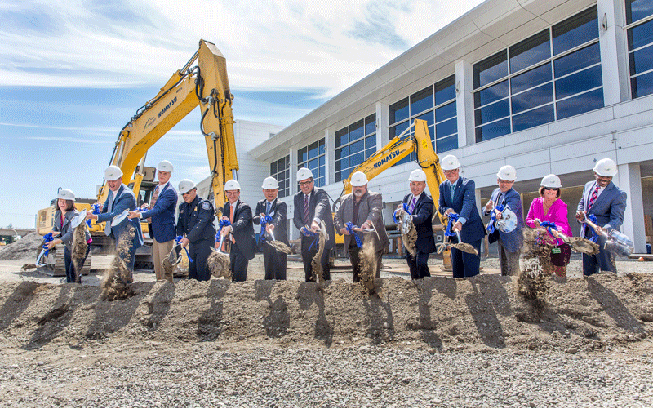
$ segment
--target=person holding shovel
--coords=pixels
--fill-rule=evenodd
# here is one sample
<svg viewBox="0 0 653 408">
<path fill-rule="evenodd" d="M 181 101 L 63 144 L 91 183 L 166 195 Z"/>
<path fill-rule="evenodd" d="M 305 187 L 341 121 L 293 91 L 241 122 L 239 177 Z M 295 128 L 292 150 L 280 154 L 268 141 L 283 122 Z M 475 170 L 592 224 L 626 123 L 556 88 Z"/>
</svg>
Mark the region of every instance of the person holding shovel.
<svg viewBox="0 0 653 408">
<path fill-rule="evenodd" d="M 257 202 L 253 219 L 253 223 L 257 225 L 261 225 L 261 232 L 259 236 L 259 243 L 264 255 L 264 279 L 286 280 L 287 276 L 287 254 L 276 249 L 266 242 L 273 238 L 288 245 L 287 216 L 287 205 L 285 202 L 278 200 L 278 181 L 273 177 L 268 177 L 264 179 L 262 186 L 263 194 L 265 198 Z"/>
</svg>

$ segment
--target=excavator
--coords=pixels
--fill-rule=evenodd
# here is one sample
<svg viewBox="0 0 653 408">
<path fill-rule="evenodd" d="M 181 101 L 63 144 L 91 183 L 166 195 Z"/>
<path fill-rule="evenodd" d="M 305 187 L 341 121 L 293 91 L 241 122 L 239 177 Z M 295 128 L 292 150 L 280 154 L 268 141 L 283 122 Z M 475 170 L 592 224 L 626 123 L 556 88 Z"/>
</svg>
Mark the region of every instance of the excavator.
<svg viewBox="0 0 653 408">
<path fill-rule="evenodd" d="M 447 224 L 447 217 L 437 211 L 437 203 L 439 199 L 439 185 L 446 180 L 438 158 L 433 148 L 432 141 L 430 137 L 427 122 L 420 119 L 415 119 L 414 123 L 399 135 L 393 138 L 388 144 L 351 171 L 349 177 L 343 181 L 343 189 L 339 197 L 334 203 L 334 211 L 336 210 L 343 196 L 352 192 L 351 177 L 355 171 L 361 171 L 366 174 L 368 181 L 390 168 L 410 154 L 416 152 L 416 161 L 425 173 L 427 178 L 427 184 L 434 202 L 436 203 L 434 217 L 437 215 L 443 225 Z M 444 270 L 450 270 L 450 253 L 447 248 L 443 254 Z M 345 242 L 343 236 L 337 233 L 336 238 L 336 244 Z M 410 130 L 414 128 L 414 134 L 410 134 Z"/>
<path fill-rule="evenodd" d="M 123 172 L 123 183 L 129 186 L 137 197 L 138 205 L 149 201 L 149 197 L 154 187 L 154 168 L 145 166 L 145 160 L 148 150 L 173 127 L 199 105 L 201 110 L 200 130 L 205 140 L 212 179 L 211 183 L 214 194 L 215 208 L 219 209 L 226 199 L 223 187 L 225 182 L 237 177 L 238 165 L 233 128 L 234 122 L 232 108 L 233 96 L 230 91 L 225 58 L 214 44 L 200 39 L 198 49 L 187 63 L 173 74 L 157 95 L 142 106 L 120 132 L 108 164 L 118 166 Z M 37 218 L 37 231 L 42 234 L 49 232 L 54 224 L 54 210 L 52 206 L 39 211 Z M 109 244 L 104 232 L 104 223 L 97 224 L 93 220 L 90 229 L 94 244 L 102 246 Z M 92 201 L 104 202 L 108 195 L 109 189 L 106 183 L 98 191 L 97 199 Z M 55 276 L 60 276 L 63 265 L 63 251 L 59 251 L 62 259 L 56 262 L 48 261 L 49 264 L 54 264 Z M 78 200 L 77 209 L 91 211 L 91 203 Z M 145 221 L 142 225 L 144 232 L 149 230 Z"/>
</svg>

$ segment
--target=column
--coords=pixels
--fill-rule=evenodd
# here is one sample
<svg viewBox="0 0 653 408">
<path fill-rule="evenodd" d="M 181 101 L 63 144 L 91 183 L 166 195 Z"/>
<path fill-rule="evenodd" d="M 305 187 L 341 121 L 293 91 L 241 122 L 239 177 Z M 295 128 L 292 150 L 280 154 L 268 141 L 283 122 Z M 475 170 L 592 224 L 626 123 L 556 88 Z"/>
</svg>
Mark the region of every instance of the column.
<svg viewBox="0 0 653 408">
<path fill-rule="evenodd" d="M 287 203 L 288 218 L 289 220 L 289 239 L 295 239 L 299 238 L 299 233 L 292 220 L 294 212 L 294 201 L 293 196 L 300 190 L 298 189 L 297 172 L 298 158 L 297 149 L 291 148 L 289 150 L 290 162 L 289 173 L 290 195 L 283 200 Z"/>
<path fill-rule="evenodd" d="M 457 119 L 458 135 L 458 148 L 475 143 L 474 115 L 473 94 L 473 68 L 471 64 L 466 61 L 460 60 L 455 62 L 455 78 Z"/>
<path fill-rule="evenodd" d="M 376 143 L 377 145 L 376 149 L 377 151 L 383 148 L 389 141 L 389 109 L 388 105 L 378 102 L 375 104 L 376 120 Z"/>
<path fill-rule="evenodd" d="M 335 134 L 328 128 L 324 130 L 325 146 L 325 186 L 335 183 Z"/>
<path fill-rule="evenodd" d="M 599 38 L 602 69 L 602 74 L 604 101 L 605 106 L 613 105 L 629 99 L 629 80 L 627 34 L 623 28 L 626 24 L 623 0 L 597 0 L 597 22 L 599 26 Z"/>
<path fill-rule="evenodd" d="M 627 193 L 627 206 L 624 213 L 624 221 L 621 231 L 633 241 L 635 246 L 634 253 L 646 253 L 646 247 L 645 225 L 642 198 L 642 193 L 641 172 L 639 163 L 626 163 L 618 166 L 618 173 L 616 177 L 617 180 L 613 180 L 617 186 Z"/>
</svg>

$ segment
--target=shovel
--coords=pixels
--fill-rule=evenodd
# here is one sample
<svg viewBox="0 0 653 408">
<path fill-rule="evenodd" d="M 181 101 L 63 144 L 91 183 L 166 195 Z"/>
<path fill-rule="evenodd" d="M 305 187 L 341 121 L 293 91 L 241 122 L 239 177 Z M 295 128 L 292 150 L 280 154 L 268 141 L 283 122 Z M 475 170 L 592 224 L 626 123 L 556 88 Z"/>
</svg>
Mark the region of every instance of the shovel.
<svg viewBox="0 0 653 408">
<path fill-rule="evenodd" d="M 124 210 L 122 213 L 114 217 L 111 224 L 112 227 L 119 225 L 122 222 L 128 217 L 129 213 L 129 211 L 128 210 Z"/>
<path fill-rule="evenodd" d="M 70 225 L 72 229 L 75 229 L 85 221 L 87 214 L 87 210 L 82 210 L 78 215 L 71 219 Z"/>
</svg>

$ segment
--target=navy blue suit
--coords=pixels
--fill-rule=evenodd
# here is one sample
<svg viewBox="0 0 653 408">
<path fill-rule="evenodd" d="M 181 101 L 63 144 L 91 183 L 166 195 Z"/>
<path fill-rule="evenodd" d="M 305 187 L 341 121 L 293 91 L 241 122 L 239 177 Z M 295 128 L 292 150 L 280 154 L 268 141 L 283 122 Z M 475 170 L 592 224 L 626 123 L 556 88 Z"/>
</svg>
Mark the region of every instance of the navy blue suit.
<svg viewBox="0 0 653 408">
<path fill-rule="evenodd" d="M 116 193 L 111 190 L 104 203 L 102 213 L 98 215 L 97 223 L 106 222 L 111 223 L 114 217 L 120 215 L 124 210 L 134 211 L 136 208 L 136 201 L 133 191 L 123 184 Z M 143 245 L 143 238 L 139 219 L 129 219 L 125 218 L 121 223 L 115 226 L 111 227 L 111 235 L 115 240 L 117 249 L 121 237 L 129 232 L 129 226 L 135 227 L 135 233 L 129 253 L 130 259 L 126 260 L 129 269 L 133 270 L 135 261 L 135 250 Z M 114 200 L 111 212 L 108 212 L 110 199 Z"/>
<path fill-rule="evenodd" d="M 416 253 L 414 257 L 406 250 L 406 260 L 411 272 L 411 279 L 419 279 L 430 276 L 427 262 L 430 253 L 436 251 L 435 241 L 433 235 L 432 219 L 434 211 L 434 204 L 432 198 L 423 191 L 416 202 L 414 210 L 412 212 L 413 217 L 412 221 L 415 226 L 417 234 L 417 238 L 415 246 Z M 414 194 L 410 193 L 404 197 L 403 202 L 409 206 Z"/>
<path fill-rule="evenodd" d="M 178 196 L 176 191 L 172 186 L 169 181 L 159 194 L 156 202 L 152 209 L 141 213 L 141 219 L 152 218 L 151 228 L 152 236 L 156 241 L 161 243 L 170 241 L 175 239 L 175 213 Z"/>
<path fill-rule="evenodd" d="M 455 183 L 454 195 L 452 200 L 452 185 L 448 180 L 439 185 L 439 210 L 441 214 L 445 214 L 448 209 L 452 209 L 456 213 L 466 220 L 463 225 L 460 234 L 462 241 L 471 245 L 480 253 L 481 242 L 485 235 L 485 228 L 482 222 L 476 202 L 475 195 L 475 183 L 471 180 L 461 177 Z M 453 273 L 454 278 L 472 277 L 479 273 L 480 257 L 475 255 L 463 252 L 455 248 L 451 248 L 451 254 Z"/>
<path fill-rule="evenodd" d="M 500 187 L 492 191 L 491 200 L 494 204 L 495 208 L 501 206 L 514 212 L 518 220 L 517 227 L 511 232 L 507 233 L 496 229 L 498 233 L 498 247 L 501 275 L 517 275 L 519 271 L 519 258 L 523 239 L 522 235 L 524 222 L 523 220 L 521 195 L 512 188 L 505 193 L 501 193 Z M 486 215 L 491 215 L 492 209 L 490 212 L 484 211 Z M 489 243 L 493 242 L 492 235 L 490 235 Z"/>
</svg>

